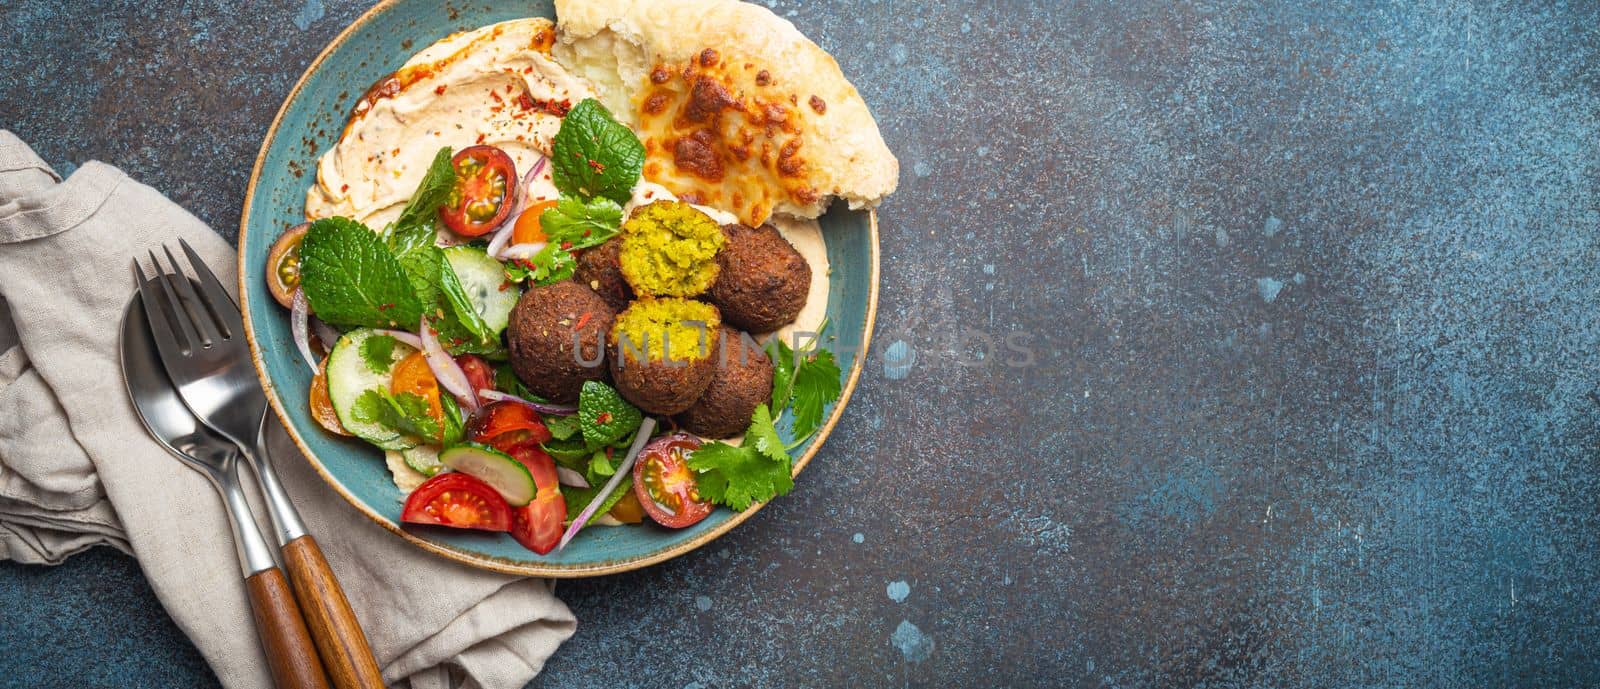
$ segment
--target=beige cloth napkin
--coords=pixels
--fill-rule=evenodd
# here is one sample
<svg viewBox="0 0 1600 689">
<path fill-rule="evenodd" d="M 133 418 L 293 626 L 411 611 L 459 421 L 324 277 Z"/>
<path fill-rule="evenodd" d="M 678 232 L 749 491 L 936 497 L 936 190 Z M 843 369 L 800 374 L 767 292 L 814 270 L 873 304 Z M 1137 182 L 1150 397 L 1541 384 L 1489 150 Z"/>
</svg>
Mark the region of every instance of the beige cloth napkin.
<svg viewBox="0 0 1600 689">
<path fill-rule="evenodd" d="M 234 284 L 235 254 L 219 236 L 167 198 L 105 164 L 91 161 L 63 181 L 12 133 L 0 129 L 0 293 L 15 325 L 1 320 L 0 343 L 21 342 L 0 353 L 0 558 L 50 565 L 92 545 L 110 545 L 136 556 L 158 598 L 228 688 L 270 687 L 266 665 L 251 624 L 246 595 L 220 502 L 203 478 L 174 460 L 143 432 L 125 393 L 117 359 L 118 322 L 132 289 L 130 259 L 181 237 L 194 246 L 224 282 Z M 344 586 L 389 683 L 420 689 L 522 687 L 577 625 L 571 611 L 553 595 L 551 582 L 478 571 L 425 553 L 370 522 L 323 483 L 279 427 L 271 447 L 286 487 Z M 257 510 L 266 535 L 266 515 Z"/>
</svg>

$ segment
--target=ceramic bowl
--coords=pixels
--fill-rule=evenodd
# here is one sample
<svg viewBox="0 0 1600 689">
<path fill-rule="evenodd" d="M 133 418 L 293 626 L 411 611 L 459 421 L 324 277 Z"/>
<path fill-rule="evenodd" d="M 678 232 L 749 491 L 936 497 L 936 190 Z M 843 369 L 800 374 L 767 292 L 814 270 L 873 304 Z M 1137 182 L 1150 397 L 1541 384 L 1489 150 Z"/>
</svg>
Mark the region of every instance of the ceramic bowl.
<svg viewBox="0 0 1600 689">
<path fill-rule="evenodd" d="M 306 399 L 311 374 L 294 347 L 286 311 L 273 300 L 264 281 L 266 255 L 275 237 L 303 220 L 305 191 L 314 181 L 317 157 L 336 142 L 355 100 L 372 84 L 395 69 L 418 50 L 451 33 L 519 17 L 555 15 L 549 2 L 448 4 L 424 0 L 397 0 L 378 4 L 348 27 L 317 57 L 291 91 L 267 133 L 250 178 L 239 235 L 240 296 L 256 368 L 272 406 L 307 459 L 338 494 L 386 529 L 427 551 L 477 567 L 511 573 L 557 577 L 582 577 L 627 571 L 679 556 L 707 543 L 758 512 L 759 504 L 739 513 L 720 508 L 695 526 L 676 531 L 650 525 L 588 528 L 564 550 L 544 556 L 529 552 L 506 535 L 402 525 L 399 520 L 403 497 L 390 478 L 381 451 L 362 442 L 323 432 L 310 415 Z M 794 471 L 797 475 L 818 452 L 843 412 L 860 373 L 875 314 L 879 254 L 875 214 L 846 210 L 839 204 L 820 220 L 832 269 L 827 311 L 831 321 L 829 347 L 837 353 L 842 373 L 843 396 L 829 411 L 823 427 L 795 453 Z M 779 431 L 792 440 L 787 413 L 779 423 Z M 807 489 L 802 479 L 793 490 Z"/>
</svg>

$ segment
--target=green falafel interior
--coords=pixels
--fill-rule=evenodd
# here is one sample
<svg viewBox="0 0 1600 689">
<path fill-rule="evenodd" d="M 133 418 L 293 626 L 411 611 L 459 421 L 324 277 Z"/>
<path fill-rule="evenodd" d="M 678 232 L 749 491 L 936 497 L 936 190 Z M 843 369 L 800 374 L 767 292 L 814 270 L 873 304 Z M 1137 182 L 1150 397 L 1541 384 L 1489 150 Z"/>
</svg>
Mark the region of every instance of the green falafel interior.
<svg viewBox="0 0 1600 689">
<path fill-rule="evenodd" d="M 682 201 L 657 201 L 638 208 L 622 226 L 622 245 L 620 255 L 620 271 L 637 294 L 664 297 L 694 297 L 709 289 L 717 277 L 718 267 L 715 258 L 726 240 L 719 224 L 705 213 Z"/>
<path fill-rule="evenodd" d="M 675 298 L 641 298 L 616 317 L 611 333 L 611 340 L 619 356 L 623 356 L 630 361 L 637 361 L 641 353 L 647 361 L 701 361 L 711 354 L 710 336 L 720 327 L 720 317 L 715 307 L 695 300 Z"/>
</svg>

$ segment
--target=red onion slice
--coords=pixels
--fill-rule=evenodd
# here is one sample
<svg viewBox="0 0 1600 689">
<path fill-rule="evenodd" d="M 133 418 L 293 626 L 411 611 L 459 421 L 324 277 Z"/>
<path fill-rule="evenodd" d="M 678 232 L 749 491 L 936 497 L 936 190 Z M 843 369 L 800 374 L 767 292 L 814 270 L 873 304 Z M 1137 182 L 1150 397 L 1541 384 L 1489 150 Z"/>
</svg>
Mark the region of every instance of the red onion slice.
<svg viewBox="0 0 1600 689">
<path fill-rule="evenodd" d="M 578 488 L 587 489 L 591 487 L 583 475 L 576 471 L 567 467 L 558 465 L 556 468 L 560 484 Z"/>
<path fill-rule="evenodd" d="M 422 341 L 420 337 L 414 334 L 405 331 L 388 329 L 380 329 L 375 332 L 392 337 L 399 342 L 419 350 L 423 349 Z"/>
<path fill-rule="evenodd" d="M 494 233 L 486 250 L 489 256 L 498 257 L 499 251 L 507 245 L 512 238 L 517 220 L 528 207 L 528 192 L 538 175 L 543 172 L 547 165 L 547 158 L 541 155 L 523 178 L 518 188 L 513 210 L 499 228 Z"/>
<path fill-rule="evenodd" d="M 499 252 L 498 257 L 504 259 L 521 259 L 526 260 L 531 259 L 547 246 L 545 242 L 536 242 L 534 243 L 517 244 L 506 247 Z"/>
<path fill-rule="evenodd" d="M 296 288 L 292 298 L 291 307 L 291 330 L 294 342 L 300 353 L 314 373 L 318 370 L 318 359 L 314 356 L 309 343 L 308 331 L 309 309 L 308 301 L 302 289 Z"/>
<path fill-rule="evenodd" d="M 648 441 L 657 424 L 653 417 L 645 417 L 638 429 L 626 457 L 606 484 L 590 503 L 570 524 L 558 544 L 556 550 L 561 551 L 583 527 L 620 483 L 623 477 L 629 475 L 639 453 Z"/>
<path fill-rule="evenodd" d="M 430 328 L 425 316 L 421 321 L 420 333 L 421 349 L 430 368 L 441 387 L 452 394 L 471 414 L 478 411 L 480 404 L 463 369 L 458 364 L 439 343 L 436 332 Z"/>
<path fill-rule="evenodd" d="M 339 332 L 331 326 L 317 318 L 311 316 L 310 321 L 311 329 L 319 341 L 322 345 L 325 352 L 330 352 L 341 336 Z"/>
<path fill-rule="evenodd" d="M 577 413 L 577 406 L 536 402 L 493 389 L 482 389 L 477 392 L 481 398 L 492 401 L 508 401 L 523 404 L 542 414 L 553 416 L 569 416 Z"/>
</svg>

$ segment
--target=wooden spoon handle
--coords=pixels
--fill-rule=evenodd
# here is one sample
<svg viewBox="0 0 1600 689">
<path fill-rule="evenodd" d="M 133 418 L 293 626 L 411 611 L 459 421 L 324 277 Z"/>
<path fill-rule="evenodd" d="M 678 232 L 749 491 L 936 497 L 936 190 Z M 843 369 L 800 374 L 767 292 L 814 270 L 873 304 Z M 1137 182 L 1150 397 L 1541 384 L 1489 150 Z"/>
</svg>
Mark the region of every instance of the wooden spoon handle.
<svg viewBox="0 0 1600 689">
<path fill-rule="evenodd" d="M 282 571 L 274 567 L 250 575 L 245 580 L 256 627 L 266 654 L 274 684 L 281 689 L 328 689 L 327 679 L 305 624 Z"/>
<path fill-rule="evenodd" d="M 281 551 L 292 581 L 294 590 L 317 647 L 337 689 L 380 689 L 384 687 L 381 672 L 360 626 L 340 585 L 313 537 L 307 534 L 285 544 Z"/>
</svg>

